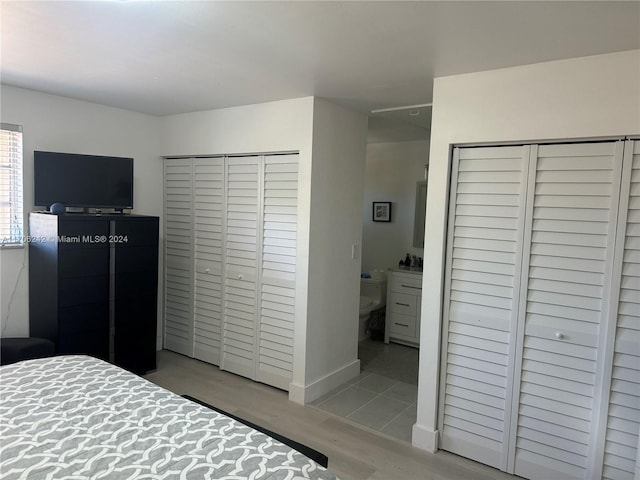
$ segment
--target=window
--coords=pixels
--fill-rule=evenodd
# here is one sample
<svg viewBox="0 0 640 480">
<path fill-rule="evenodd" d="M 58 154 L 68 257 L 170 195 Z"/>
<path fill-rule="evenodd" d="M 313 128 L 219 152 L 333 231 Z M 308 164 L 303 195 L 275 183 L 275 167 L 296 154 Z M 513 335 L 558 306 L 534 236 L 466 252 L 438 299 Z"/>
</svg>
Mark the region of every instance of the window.
<svg viewBox="0 0 640 480">
<path fill-rule="evenodd" d="M 0 126 L 0 246 L 21 246 L 23 242 L 23 174 L 22 127 L 3 123 Z"/>
</svg>

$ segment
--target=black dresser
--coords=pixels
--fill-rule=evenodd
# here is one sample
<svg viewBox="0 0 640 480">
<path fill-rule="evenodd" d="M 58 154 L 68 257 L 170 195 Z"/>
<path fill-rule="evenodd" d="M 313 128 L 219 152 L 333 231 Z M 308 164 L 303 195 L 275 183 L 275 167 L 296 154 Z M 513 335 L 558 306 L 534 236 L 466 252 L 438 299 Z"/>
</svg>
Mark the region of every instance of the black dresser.
<svg viewBox="0 0 640 480">
<path fill-rule="evenodd" d="M 30 336 L 53 340 L 58 354 L 89 354 L 109 361 L 135 373 L 142 374 L 156 368 L 157 301 L 159 222 L 158 217 L 115 214 L 67 214 L 58 216 L 47 213 L 31 213 L 29 219 L 29 286 Z"/>
</svg>

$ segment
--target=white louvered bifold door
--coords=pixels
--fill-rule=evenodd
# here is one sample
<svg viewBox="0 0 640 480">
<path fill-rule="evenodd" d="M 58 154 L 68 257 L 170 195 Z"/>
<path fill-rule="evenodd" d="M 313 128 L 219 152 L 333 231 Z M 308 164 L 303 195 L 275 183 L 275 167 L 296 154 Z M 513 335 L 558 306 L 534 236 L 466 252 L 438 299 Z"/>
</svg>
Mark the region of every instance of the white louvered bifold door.
<svg viewBox="0 0 640 480">
<path fill-rule="evenodd" d="M 568 478 L 586 478 L 592 436 L 595 432 L 594 414 L 598 364 L 598 352 L 601 330 L 607 324 L 609 288 L 611 282 L 622 157 L 623 142 L 600 143 L 533 146 L 535 165 L 531 166 L 529 206 L 527 216 L 531 218 L 525 239 L 530 248 L 523 258 L 523 277 L 527 280 L 523 335 L 518 340 L 516 364 L 516 383 L 519 387 L 519 398 L 514 399 L 513 410 L 518 413 L 517 423 L 512 426 L 511 448 L 514 452 L 513 474 L 533 479 Z"/>
<path fill-rule="evenodd" d="M 530 479 L 583 478 L 633 478 L 636 461 L 640 416 L 640 149 L 635 142 L 612 141 L 519 147 L 463 148 L 455 150 L 452 176 L 444 316 L 440 411 L 441 448 Z"/>
<path fill-rule="evenodd" d="M 441 448 L 502 469 L 506 469 L 507 435 L 509 428 L 509 402 L 512 386 L 513 335 L 517 318 L 527 173 L 530 147 L 524 146 L 455 149 L 447 258 L 447 287 L 445 301 L 445 326 L 443 330 L 443 352 L 440 397 L 440 416 Z"/>
<path fill-rule="evenodd" d="M 223 338 L 221 368 L 255 380 L 256 336 L 257 313 L 259 304 L 257 279 L 258 273 L 258 239 L 260 235 L 261 225 L 259 221 L 261 209 L 260 194 L 261 189 L 260 156 L 228 158 L 226 172 L 226 194 L 225 219 L 226 223 L 224 265 L 225 271 L 223 287 Z"/>
<path fill-rule="evenodd" d="M 615 326 L 612 330 L 613 349 L 611 361 L 608 406 L 605 417 L 606 428 L 604 434 L 604 456 L 602 464 L 602 478 L 632 480 L 634 476 L 637 461 L 640 423 L 640 141 L 630 142 L 625 145 L 625 160 L 621 193 L 620 221 L 617 250 L 619 257 L 620 273 L 616 279 L 618 288 L 618 299 L 613 322 Z"/>
<path fill-rule="evenodd" d="M 297 225 L 298 154 L 274 155 L 264 157 L 262 252 L 260 290 L 261 288 L 259 319 L 257 380 L 288 390 L 292 378 L 293 358 L 293 343 L 295 296 L 296 237 Z"/>
<path fill-rule="evenodd" d="M 165 298 L 164 313 L 165 321 L 164 348 L 193 357 L 193 202 L 192 179 L 192 159 L 164 159 L 164 214 L 165 236 Z"/>
<path fill-rule="evenodd" d="M 222 312 L 223 218 L 224 194 L 224 157 L 214 157 L 212 158 L 198 158 L 194 160 L 194 230 L 195 252 L 195 310 L 194 357 L 219 366 L 220 360 Z"/>
</svg>

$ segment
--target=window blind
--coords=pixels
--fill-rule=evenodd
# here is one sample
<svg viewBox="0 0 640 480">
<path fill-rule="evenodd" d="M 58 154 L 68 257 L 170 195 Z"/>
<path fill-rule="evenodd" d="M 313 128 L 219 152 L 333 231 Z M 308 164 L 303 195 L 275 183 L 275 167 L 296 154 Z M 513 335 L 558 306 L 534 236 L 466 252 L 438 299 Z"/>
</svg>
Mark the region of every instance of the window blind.
<svg viewBox="0 0 640 480">
<path fill-rule="evenodd" d="M 0 128 L 0 246 L 19 246 L 23 244 L 23 165 L 22 126 L 1 123 Z"/>
</svg>

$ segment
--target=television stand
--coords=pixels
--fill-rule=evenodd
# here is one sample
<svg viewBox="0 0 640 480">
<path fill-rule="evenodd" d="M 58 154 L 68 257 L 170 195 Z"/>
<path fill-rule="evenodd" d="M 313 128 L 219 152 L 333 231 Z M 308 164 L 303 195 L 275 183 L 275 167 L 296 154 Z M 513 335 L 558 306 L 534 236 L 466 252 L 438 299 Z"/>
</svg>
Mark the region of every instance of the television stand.
<svg viewBox="0 0 640 480">
<path fill-rule="evenodd" d="M 156 368 L 157 303 L 159 230 L 159 218 L 150 216 L 101 213 L 56 215 L 37 213 L 31 213 L 29 217 L 30 234 L 35 240 L 29 243 L 29 323 L 31 336 L 50 340 L 55 343 L 57 354 L 87 354 L 110 361 L 135 373 L 143 374 Z"/>
</svg>

